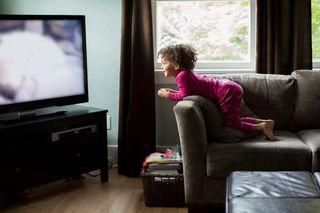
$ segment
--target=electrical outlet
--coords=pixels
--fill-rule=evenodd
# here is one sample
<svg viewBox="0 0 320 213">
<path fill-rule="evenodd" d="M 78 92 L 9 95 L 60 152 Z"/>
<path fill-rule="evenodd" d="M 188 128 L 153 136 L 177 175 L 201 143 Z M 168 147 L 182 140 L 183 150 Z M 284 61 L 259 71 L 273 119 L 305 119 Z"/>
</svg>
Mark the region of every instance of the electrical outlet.
<svg viewBox="0 0 320 213">
<path fill-rule="evenodd" d="M 107 123 L 106 122 L 107 130 L 111 130 L 111 116 L 107 114 L 107 118 L 106 121 Z"/>
</svg>

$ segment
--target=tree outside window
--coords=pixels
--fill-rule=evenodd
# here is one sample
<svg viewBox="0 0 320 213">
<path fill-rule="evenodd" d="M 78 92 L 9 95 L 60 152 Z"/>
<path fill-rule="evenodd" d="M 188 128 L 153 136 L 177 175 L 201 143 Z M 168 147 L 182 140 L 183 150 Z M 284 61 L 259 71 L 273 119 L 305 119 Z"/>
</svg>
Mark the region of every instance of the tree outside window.
<svg viewBox="0 0 320 213">
<path fill-rule="evenodd" d="M 315 62 L 320 63 L 320 0 L 312 0 L 312 47 L 313 61 Z M 320 66 L 316 66 L 319 67 L 320 67 Z"/>
<path fill-rule="evenodd" d="M 156 31 L 156 51 L 163 47 L 171 44 L 184 43 L 191 44 L 198 52 L 198 64 L 213 63 L 221 64 L 233 62 L 234 63 L 248 62 L 254 58 L 252 55 L 252 36 L 251 32 L 253 29 L 251 25 L 251 0 L 235 0 L 231 1 L 221 0 L 200 1 L 166 0 L 156 0 Z"/>
</svg>

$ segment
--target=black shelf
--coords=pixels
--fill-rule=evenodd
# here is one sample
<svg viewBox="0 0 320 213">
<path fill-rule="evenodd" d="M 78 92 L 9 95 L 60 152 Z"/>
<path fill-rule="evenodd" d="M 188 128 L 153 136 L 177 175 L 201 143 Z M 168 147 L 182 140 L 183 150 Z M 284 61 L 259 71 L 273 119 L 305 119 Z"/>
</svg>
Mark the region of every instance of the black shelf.
<svg viewBox="0 0 320 213">
<path fill-rule="evenodd" d="M 94 170 L 100 169 L 101 176 L 100 177 L 102 183 L 108 181 L 108 160 L 107 151 L 106 110 L 77 105 L 73 105 L 60 108 L 64 113 L 51 114 L 51 116 L 41 116 L 30 119 L 23 119 L 19 121 L 4 123 L 0 123 L 0 167 L 1 171 L 0 182 L 0 191 L 5 191 L 20 190 L 32 187 L 56 180 L 70 177 Z M 68 132 L 68 137 L 62 137 L 58 140 L 52 140 L 52 134 L 59 132 Z M 85 127 L 93 126 L 92 130 Z M 76 130 L 81 128 L 81 132 Z"/>
</svg>

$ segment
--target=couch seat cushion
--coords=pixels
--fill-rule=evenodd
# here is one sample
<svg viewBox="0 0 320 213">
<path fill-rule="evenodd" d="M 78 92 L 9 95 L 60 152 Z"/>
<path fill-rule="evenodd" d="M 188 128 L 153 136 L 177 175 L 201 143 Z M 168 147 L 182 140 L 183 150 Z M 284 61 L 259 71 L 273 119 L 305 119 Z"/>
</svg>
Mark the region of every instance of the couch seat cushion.
<svg viewBox="0 0 320 213">
<path fill-rule="evenodd" d="M 303 143 L 299 137 L 294 133 L 286 131 L 275 131 L 274 134 L 277 140 L 275 141 L 269 141 L 264 139 L 264 136 L 253 137 L 241 142 L 233 143 L 209 143 L 206 159 L 207 159 L 207 175 L 213 177 L 226 177 L 233 171 L 300 171 L 298 170 L 307 171 L 311 171 L 312 153 L 307 145 Z"/>
<path fill-rule="evenodd" d="M 313 172 L 318 171 L 320 171 L 320 129 L 310 129 L 312 130 L 307 130 L 299 131 L 297 134 L 305 144 L 309 146 L 312 152 L 312 159 L 313 157 L 312 166 L 312 170 Z"/>
</svg>

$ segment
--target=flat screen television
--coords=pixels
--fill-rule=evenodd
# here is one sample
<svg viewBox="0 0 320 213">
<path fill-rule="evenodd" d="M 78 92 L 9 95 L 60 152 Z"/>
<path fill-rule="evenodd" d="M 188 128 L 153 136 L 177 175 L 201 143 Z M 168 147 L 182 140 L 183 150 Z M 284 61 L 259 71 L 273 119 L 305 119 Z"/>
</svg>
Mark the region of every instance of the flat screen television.
<svg viewBox="0 0 320 213">
<path fill-rule="evenodd" d="M 52 106 L 59 106 L 87 102 L 88 98 L 87 71 L 85 26 L 85 16 L 79 15 L 0 15 L 0 114 L 6 113 L 27 111 Z"/>
</svg>

